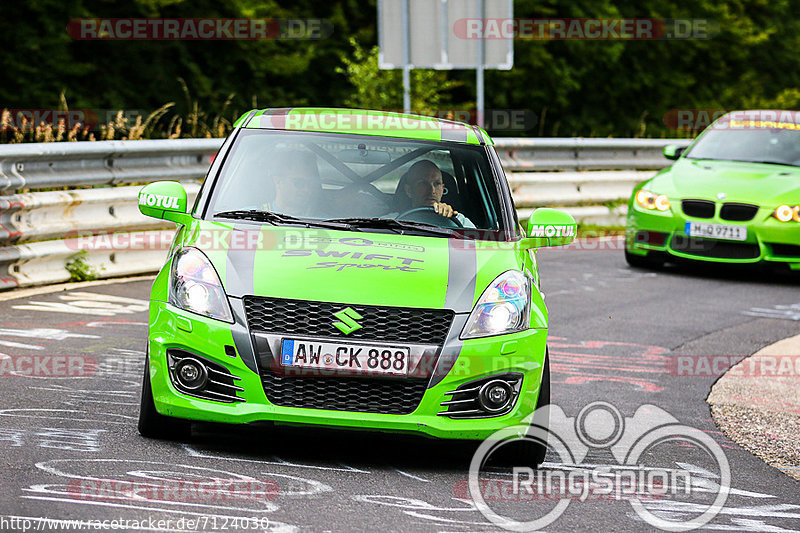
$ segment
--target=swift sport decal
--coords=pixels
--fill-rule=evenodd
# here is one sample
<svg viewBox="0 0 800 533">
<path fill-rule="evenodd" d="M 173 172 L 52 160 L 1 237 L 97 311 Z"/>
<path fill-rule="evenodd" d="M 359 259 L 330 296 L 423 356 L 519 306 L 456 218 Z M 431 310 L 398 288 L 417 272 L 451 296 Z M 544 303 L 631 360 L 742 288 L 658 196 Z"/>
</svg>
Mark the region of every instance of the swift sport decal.
<svg viewBox="0 0 800 533">
<path fill-rule="evenodd" d="M 357 252 L 346 250 L 315 250 L 306 249 L 302 250 L 286 250 L 281 257 L 317 257 L 333 259 L 341 259 L 345 261 L 323 261 L 307 267 L 307 269 L 326 268 L 335 268 L 338 272 L 350 267 L 363 268 L 382 268 L 386 270 L 399 270 L 409 272 L 421 271 L 424 260 L 392 255 Z M 359 262 L 351 262 L 356 259 Z"/>
<path fill-rule="evenodd" d="M 292 237 L 285 237 L 284 242 L 296 245 L 305 245 L 309 246 L 319 244 L 340 244 L 359 247 L 364 246 L 370 246 L 417 252 L 424 252 L 425 248 L 420 246 L 397 243 L 377 241 L 359 237 L 353 238 L 334 238 L 306 236 L 302 238 Z"/>
<path fill-rule="evenodd" d="M 341 271 L 347 268 L 354 267 L 363 269 L 376 268 L 381 268 L 384 270 L 397 270 L 407 272 L 417 272 L 422 270 L 422 268 L 403 265 L 389 265 L 374 263 L 366 263 L 362 264 L 338 262 L 334 261 L 327 262 L 320 262 L 315 265 L 307 267 L 307 269 L 334 268 L 338 271 Z"/>
</svg>

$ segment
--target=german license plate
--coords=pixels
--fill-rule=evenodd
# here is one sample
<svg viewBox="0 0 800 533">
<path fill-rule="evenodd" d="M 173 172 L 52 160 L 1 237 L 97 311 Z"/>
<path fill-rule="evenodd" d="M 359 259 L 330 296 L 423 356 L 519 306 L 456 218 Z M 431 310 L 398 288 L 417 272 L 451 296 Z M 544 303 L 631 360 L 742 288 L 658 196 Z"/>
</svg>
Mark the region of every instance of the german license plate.
<svg viewBox="0 0 800 533">
<path fill-rule="evenodd" d="M 406 346 L 390 345 L 378 345 L 326 342 L 300 339 L 283 339 L 281 349 L 281 365 L 290 367 L 320 369 L 333 372 L 340 371 L 346 374 L 373 374 L 399 376 L 408 376 L 410 348 Z"/>
<path fill-rule="evenodd" d="M 743 226 L 703 223 L 687 222 L 685 226 L 685 232 L 688 236 L 741 241 L 746 240 L 747 236 L 747 228 Z"/>
</svg>

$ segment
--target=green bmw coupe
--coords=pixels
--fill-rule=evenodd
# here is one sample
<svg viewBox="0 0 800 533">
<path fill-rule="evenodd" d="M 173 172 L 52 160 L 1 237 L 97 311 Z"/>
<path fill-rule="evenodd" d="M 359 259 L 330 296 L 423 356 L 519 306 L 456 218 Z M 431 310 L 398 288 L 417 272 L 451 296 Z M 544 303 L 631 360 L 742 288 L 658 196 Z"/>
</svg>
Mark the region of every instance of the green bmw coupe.
<svg viewBox="0 0 800 533">
<path fill-rule="evenodd" d="M 800 270 L 800 111 L 736 111 L 720 117 L 687 147 L 666 146 L 663 154 L 676 162 L 635 188 L 629 201 L 627 220 L 626 259 L 631 266 L 652 267 L 677 258 L 709 262 L 740 263 L 759 263 Z"/>
</svg>

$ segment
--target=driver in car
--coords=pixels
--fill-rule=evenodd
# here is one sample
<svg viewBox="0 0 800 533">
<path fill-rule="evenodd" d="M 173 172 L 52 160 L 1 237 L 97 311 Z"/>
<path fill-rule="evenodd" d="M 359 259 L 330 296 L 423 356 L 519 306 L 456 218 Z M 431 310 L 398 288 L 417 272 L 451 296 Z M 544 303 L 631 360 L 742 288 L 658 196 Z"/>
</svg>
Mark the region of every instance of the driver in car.
<svg viewBox="0 0 800 533">
<path fill-rule="evenodd" d="M 475 228 L 474 224 L 462 214 L 456 211 L 448 204 L 441 201 L 444 191 L 444 185 L 441 172 L 435 163 L 428 160 L 422 160 L 411 166 L 408 172 L 407 181 L 405 185 L 405 193 L 411 199 L 412 209 L 424 207 L 430 207 L 438 214 L 444 217 L 456 219 L 464 228 Z"/>
</svg>

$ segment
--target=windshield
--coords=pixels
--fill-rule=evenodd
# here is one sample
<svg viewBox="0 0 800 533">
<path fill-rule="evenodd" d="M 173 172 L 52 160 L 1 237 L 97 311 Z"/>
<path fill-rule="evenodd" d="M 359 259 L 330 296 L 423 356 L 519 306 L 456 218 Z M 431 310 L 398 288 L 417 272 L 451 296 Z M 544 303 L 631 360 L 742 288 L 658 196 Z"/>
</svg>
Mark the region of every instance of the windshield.
<svg viewBox="0 0 800 533">
<path fill-rule="evenodd" d="M 504 230 L 500 198 L 485 148 L 460 144 L 350 135 L 258 130 L 241 130 L 225 162 L 211 196 L 207 215 L 213 219 L 237 218 L 273 224 L 313 223 L 357 231 L 374 230 L 421 234 L 446 235 L 457 229 Z"/>
<path fill-rule="evenodd" d="M 686 156 L 693 159 L 704 159 L 771 163 L 796 166 L 800 164 L 800 130 L 780 127 L 749 127 L 745 129 L 731 129 L 724 123 L 722 127 L 711 129 L 702 135 Z"/>
</svg>

